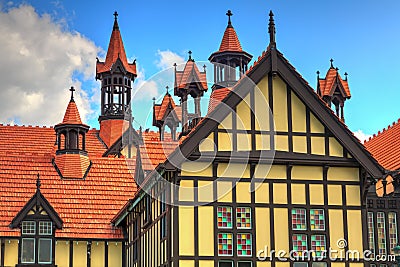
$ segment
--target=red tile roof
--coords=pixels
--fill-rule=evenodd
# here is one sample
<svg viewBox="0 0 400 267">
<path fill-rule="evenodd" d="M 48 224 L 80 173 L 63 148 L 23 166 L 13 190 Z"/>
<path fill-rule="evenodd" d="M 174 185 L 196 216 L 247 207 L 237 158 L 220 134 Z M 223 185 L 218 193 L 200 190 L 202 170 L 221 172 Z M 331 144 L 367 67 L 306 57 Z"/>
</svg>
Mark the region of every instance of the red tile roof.
<svg viewBox="0 0 400 267">
<path fill-rule="evenodd" d="M 63 119 L 62 124 L 82 124 L 81 118 L 75 102 L 74 101 L 70 101 L 68 105 Z"/>
<path fill-rule="evenodd" d="M 156 105 L 155 104 L 154 109 L 156 120 L 163 120 L 166 114 L 166 112 L 169 106 L 171 106 L 174 110 L 178 108 L 181 110 L 180 106 L 176 106 L 176 105 L 172 97 L 168 92 L 167 94 L 165 94 L 162 101 L 160 105 Z M 180 117 L 181 116 L 177 117 L 180 118 Z"/>
<path fill-rule="evenodd" d="M 234 29 L 231 25 L 228 25 L 225 31 L 220 45 L 219 52 L 230 51 L 238 52 L 242 52 L 242 48 L 235 30 Z"/>
<path fill-rule="evenodd" d="M 189 59 L 186 64 L 183 71 L 175 71 L 175 88 L 184 89 L 186 88 L 188 84 L 195 83 L 199 82 L 202 87 L 201 90 L 207 91 L 208 87 L 207 84 L 206 71 L 200 72 L 197 66 L 194 61 L 195 60 Z"/>
<path fill-rule="evenodd" d="M 230 88 L 222 88 L 214 90 L 213 90 L 210 97 L 208 109 L 208 113 L 210 113 L 224 98 L 228 95 L 231 90 Z"/>
<path fill-rule="evenodd" d="M 57 167 L 61 173 L 64 179 L 65 178 L 80 179 L 85 177 L 85 175 L 88 170 L 90 163 L 89 157 L 85 155 L 75 154 L 63 154 L 59 155 L 55 155 L 55 163 Z"/>
<path fill-rule="evenodd" d="M 348 98 L 352 97 L 351 96 L 347 80 L 343 80 L 340 75 L 337 69 L 331 67 L 328 71 L 325 78 L 319 78 L 318 80 L 318 84 L 321 94 L 321 96 L 332 96 L 336 87 L 335 84 L 336 86 L 339 82 L 341 84 L 344 90 L 344 97 Z"/>
<path fill-rule="evenodd" d="M 128 63 L 120 31 L 116 20 L 114 26 L 111 36 L 105 61 L 106 62 L 97 62 L 96 67 L 96 73 L 98 74 L 104 72 L 110 71 L 112 65 L 116 62 L 118 58 L 121 60 L 124 67 L 127 71 L 135 75 L 136 75 L 136 63 Z"/>
<path fill-rule="evenodd" d="M 127 130 L 129 126 L 129 122 L 125 120 L 121 119 L 110 119 L 108 120 L 104 120 L 100 122 L 100 131 L 99 136 L 104 143 L 109 147 L 113 144 L 121 137 L 123 132 Z"/>
<path fill-rule="evenodd" d="M 75 238 L 93 238 L 110 239 L 123 237 L 121 231 L 112 227 L 110 221 L 128 199 L 132 197 L 136 190 L 136 185 L 132 176 L 134 169 L 129 170 L 126 163 L 127 159 L 107 158 L 100 158 L 105 151 L 105 147 L 98 138 L 99 130 L 91 129 L 86 136 L 86 146 L 92 165 L 86 179 L 61 179 L 51 162 L 54 157 L 55 132 L 53 128 L 49 128 L 17 126 L 6 126 L 0 125 L 0 184 L 0 236 L 19 236 L 19 230 L 13 230 L 8 227 L 14 217 L 35 192 L 36 175 L 40 173 L 42 185 L 41 191 L 62 219 L 64 223 L 62 230 L 57 230 L 56 237 Z M 77 171 L 84 169 L 82 166 L 78 166 Z M 57 162 L 60 168 L 63 163 Z M 134 158 L 127 161 L 134 161 Z"/>
<path fill-rule="evenodd" d="M 400 119 L 381 131 L 378 132 L 378 134 L 374 134 L 372 138 L 363 143 L 367 149 L 377 160 L 384 168 L 391 170 L 396 170 L 400 168 L 400 157 L 399 159 L 400 151 Z"/>
</svg>

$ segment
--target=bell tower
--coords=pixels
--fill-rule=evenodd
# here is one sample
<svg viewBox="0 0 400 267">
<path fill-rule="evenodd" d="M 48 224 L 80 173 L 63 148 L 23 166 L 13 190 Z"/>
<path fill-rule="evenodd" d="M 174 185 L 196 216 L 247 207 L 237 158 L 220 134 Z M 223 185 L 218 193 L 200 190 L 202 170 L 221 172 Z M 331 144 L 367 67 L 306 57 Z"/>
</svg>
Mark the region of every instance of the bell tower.
<svg viewBox="0 0 400 267">
<path fill-rule="evenodd" d="M 119 14 L 115 11 L 114 16 L 114 24 L 105 61 L 103 63 L 97 58 L 96 69 L 96 79 L 101 80 L 101 114 L 99 118 L 100 126 L 100 137 L 109 148 L 122 134 L 124 128 L 129 124 L 127 120 L 130 116 L 131 109 L 130 105 L 133 82 L 137 75 L 136 68 L 136 62 L 129 63 L 127 59 L 117 19 Z"/>
</svg>

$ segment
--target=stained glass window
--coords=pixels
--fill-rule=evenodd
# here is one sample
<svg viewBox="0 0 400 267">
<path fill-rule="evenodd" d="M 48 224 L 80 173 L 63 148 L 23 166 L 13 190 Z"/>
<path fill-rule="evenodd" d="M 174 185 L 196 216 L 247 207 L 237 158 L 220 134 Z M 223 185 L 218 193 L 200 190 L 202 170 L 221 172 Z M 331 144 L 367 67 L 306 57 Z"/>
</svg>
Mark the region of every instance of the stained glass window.
<svg viewBox="0 0 400 267">
<path fill-rule="evenodd" d="M 237 236 L 237 255 L 240 256 L 251 256 L 252 254 L 252 237 L 250 233 L 238 233 Z"/>
<path fill-rule="evenodd" d="M 218 255 L 221 256 L 233 256 L 233 234 L 231 233 L 219 233 L 218 236 Z"/>
<path fill-rule="evenodd" d="M 310 212 L 310 226 L 311 230 L 325 230 L 325 221 L 324 210 L 322 209 L 311 209 Z"/>
<path fill-rule="evenodd" d="M 311 250 L 313 250 L 315 254 L 314 255 L 318 257 L 325 256 L 326 256 L 326 253 L 323 252 L 326 251 L 326 240 L 325 235 L 311 235 Z"/>
<path fill-rule="evenodd" d="M 305 209 L 301 209 L 296 208 L 292 209 L 292 229 L 295 230 L 305 230 L 307 229 L 306 218 L 306 211 Z"/>
<path fill-rule="evenodd" d="M 236 210 L 236 225 L 238 229 L 250 229 L 251 227 L 251 208 L 249 207 L 238 207 Z"/>
<path fill-rule="evenodd" d="M 296 234 L 292 236 L 293 250 L 294 251 L 296 252 L 296 256 L 301 256 L 303 255 L 303 251 L 307 251 L 307 235 L 303 234 Z"/>
<path fill-rule="evenodd" d="M 397 228 L 396 213 L 394 212 L 389 212 L 388 215 L 389 236 L 390 251 L 393 252 L 392 250 L 397 244 Z"/>
<path fill-rule="evenodd" d="M 218 228 L 227 228 L 231 229 L 232 227 L 232 209 L 233 208 L 229 207 L 222 206 L 217 208 L 217 214 L 218 224 Z"/>
<path fill-rule="evenodd" d="M 374 221 L 373 212 L 368 212 L 367 225 L 368 223 L 368 238 L 369 250 L 373 253 L 369 256 L 374 257 L 375 251 L 374 230 Z"/>
<path fill-rule="evenodd" d="M 377 212 L 377 228 L 378 246 L 378 253 L 381 255 L 386 255 L 386 243 L 385 218 L 385 214 L 382 212 Z"/>
</svg>

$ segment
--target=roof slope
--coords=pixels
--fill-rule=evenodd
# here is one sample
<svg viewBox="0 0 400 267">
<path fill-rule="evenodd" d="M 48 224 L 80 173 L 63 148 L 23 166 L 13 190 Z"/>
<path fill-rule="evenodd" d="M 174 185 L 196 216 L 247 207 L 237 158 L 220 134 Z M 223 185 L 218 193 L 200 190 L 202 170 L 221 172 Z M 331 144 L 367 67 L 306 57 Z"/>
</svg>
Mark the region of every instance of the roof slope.
<svg viewBox="0 0 400 267">
<path fill-rule="evenodd" d="M 347 79 L 343 80 L 340 75 L 337 69 L 332 66 L 331 66 L 328 71 L 325 78 L 318 78 L 318 87 L 320 91 L 321 96 L 329 96 L 333 95 L 334 92 L 336 87 L 340 85 L 342 87 L 343 91 L 343 96 L 347 98 L 350 98 L 351 96 Z"/>
<path fill-rule="evenodd" d="M 236 32 L 232 25 L 230 24 L 229 23 L 225 31 L 219 48 L 219 52 L 230 51 L 241 52 L 242 50 L 242 48 Z"/>
<path fill-rule="evenodd" d="M 387 128 L 380 131 L 375 135 L 364 143 L 365 146 L 368 150 L 378 161 L 384 168 L 391 170 L 396 170 L 400 168 L 400 157 L 399 159 L 400 151 L 400 118 L 397 122 L 393 122 L 393 124 L 388 126 Z"/>
<path fill-rule="evenodd" d="M 92 165 L 86 179 L 61 179 L 52 163 L 55 150 L 55 133 L 53 128 L 14 126 L 6 126 L 0 125 L 0 184 L 0 236 L 19 236 L 20 230 L 13 230 L 8 227 L 13 219 L 35 192 L 36 188 L 36 179 L 38 172 L 41 177 L 41 192 L 46 198 L 64 222 L 63 229 L 56 231 L 56 237 L 83 238 L 122 239 L 122 231 L 111 226 L 110 221 L 129 198 L 133 196 L 136 190 L 136 185 L 131 174 L 134 170 L 128 170 L 126 159 L 106 158 L 100 158 L 106 149 L 98 138 L 98 130 L 91 129 L 86 135 L 86 146 Z"/>
<path fill-rule="evenodd" d="M 189 58 L 189 59 L 185 65 L 183 71 L 179 71 L 175 70 L 175 88 L 184 89 L 189 85 L 193 83 L 199 83 L 201 86 L 201 90 L 207 91 L 208 87 L 207 82 L 206 72 L 205 71 L 201 72 L 199 70 L 193 59 Z"/>
</svg>

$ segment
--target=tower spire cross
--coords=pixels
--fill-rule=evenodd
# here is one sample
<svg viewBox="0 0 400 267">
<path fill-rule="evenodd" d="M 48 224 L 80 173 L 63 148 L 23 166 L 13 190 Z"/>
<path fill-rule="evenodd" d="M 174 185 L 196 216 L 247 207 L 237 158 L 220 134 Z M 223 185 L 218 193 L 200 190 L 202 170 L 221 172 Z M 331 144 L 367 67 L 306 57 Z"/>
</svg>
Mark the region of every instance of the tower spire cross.
<svg viewBox="0 0 400 267">
<path fill-rule="evenodd" d="M 228 25 L 231 25 L 231 16 L 234 14 L 230 11 L 232 10 L 228 10 L 226 14 L 228 17 Z"/>
<path fill-rule="evenodd" d="M 116 20 L 117 20 L 118 14 L 116 10 L 113 15 L 114 15 L 115 19 Z"/>
<path fill-rule="evenodd" d="M 68 90 L 71 91 L 71 97 L 70 101 L 72 101 L 73 103 L 74 99 L 74 93 L 75 89 L 72 85 L 71 88 Z"/>
</svg>

